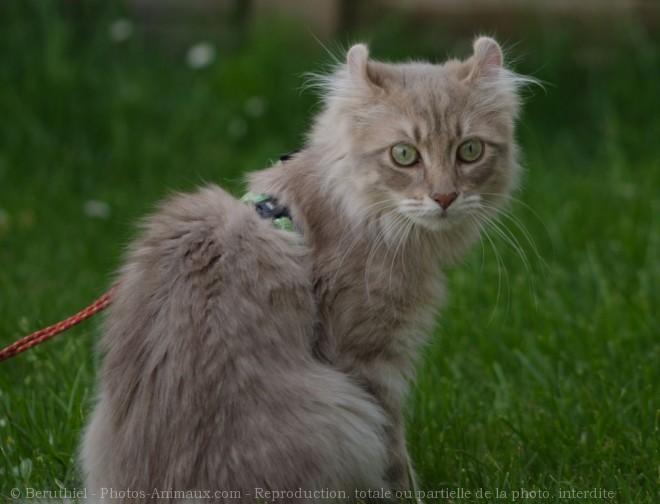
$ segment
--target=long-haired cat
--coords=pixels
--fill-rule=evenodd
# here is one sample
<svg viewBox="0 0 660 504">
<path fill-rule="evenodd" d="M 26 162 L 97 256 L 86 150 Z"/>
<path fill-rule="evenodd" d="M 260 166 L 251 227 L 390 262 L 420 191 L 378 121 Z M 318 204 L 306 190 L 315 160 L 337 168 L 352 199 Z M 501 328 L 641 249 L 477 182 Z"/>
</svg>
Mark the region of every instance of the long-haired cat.
<svg viewBox="0 0 660 504">
<path fill-rule="evenodd" d="M 249 176 L 250 191 L 274 197 L 290 214 L 295 230 L 283 230 L 216 186 L 172 198 L 144 223 L 143 236 L 132 245 L 104 330 L 97 402 L 83 441 L 82 456 L 88 496 L 115 498 L 114 502 L 163 502 L 208 497 L 204 502 L 273 500 L 300 501 L 355 499 L 355 490 L 407 490 L 412 485 L 401 414 L 408 384 L 444 293 L 441 264 L 460 258 L 517 184 L 519 170 L 513 126 L 519 109 L 518 87 L 528 80 L 504 68 L 502 52 L 495 40 L 483 37 L 474 42 L 472 57 L 439 65 L 419 62 L 391 64 L 369 60 L 366 46 L 356 44 L 333 73 L 319 79 L 324 90 L 324 108 L 316 120 L 304 149 L 284 162 Z"/>
</svg>

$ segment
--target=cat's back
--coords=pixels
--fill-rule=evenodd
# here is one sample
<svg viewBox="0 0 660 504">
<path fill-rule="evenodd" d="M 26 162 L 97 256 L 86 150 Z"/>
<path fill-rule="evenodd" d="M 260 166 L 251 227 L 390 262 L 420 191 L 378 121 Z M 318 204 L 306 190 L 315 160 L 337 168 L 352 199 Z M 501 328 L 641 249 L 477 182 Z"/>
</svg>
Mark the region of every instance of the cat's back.
<svg viewBox="0 0 660 504">
<path fill-rule="evenodd" d="M 154 214 L 143 221 L 141 235 L 130 248 L 125 266 L 121 270 L 114 302 L 110 310 L 102 345 L 109 359 L 126 344 L 132 353 L 144 343 L 153 354 L 154 348 L 183 345 L 183 341 L 202 343 L 210 325 L 218 323 L 225 332 L 236 328 L 223 326 L 233 320 L 247 321 L 259 316 L 259 310 L 272 304 L 268 299 L 279 295 L 278 302 L 291 305 L 304 313 L 309 311 L 310 323 L 313 304 L 309 283 L 309 253 L 296 233 L 279 230 L 269 220 L 261 218 L 252 207 L 242 203 L 218 186 L 209 186 L 191 194 L 177 194 L 162 204 Z M 290 344 L 304 347 L 307 336 L 292 332 Z"/>
<path fill-rule="evenodd" d="M 103 358 L 99 379 L 99 400 L 83 446 L 83 457 L 93 489 L 109 486 L 179 488 L 211 481 L 204 475 L 212 468 L 215 481 L 231 481 L 221 461 L 233 457 L 234 444 L 227 442 L 245 430 L 245 421 L 257 412 L 261 418 L 269 400 L 291 401 L 285 386 L 270 379 L 276 373 L 289 375 L 294 367 L 310 361 L 309 342 L 314 312 L 307 253 L 295 233 L 281 230 L 220 188 L 212 185 L 191 194 L 178 194 L 163 203 L 155 213 L 143 221 L 141 235 L 130 248 L 104 327 L 101 343 Z M 271 435 L 261 427 L 247 430 L 252 437 Z M 200 455 L 209 445 L 216 448 L 206 458 Z M 128 459 L 136 461 L 125 467 Z"/>
</svg>

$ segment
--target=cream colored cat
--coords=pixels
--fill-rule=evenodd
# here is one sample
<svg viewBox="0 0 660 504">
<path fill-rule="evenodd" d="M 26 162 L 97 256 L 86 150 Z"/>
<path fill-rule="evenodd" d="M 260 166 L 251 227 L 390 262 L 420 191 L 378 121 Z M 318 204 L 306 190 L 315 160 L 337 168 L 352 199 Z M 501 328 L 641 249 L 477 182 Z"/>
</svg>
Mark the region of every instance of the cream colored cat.
<svg viewBox="0 0 660 504">
<path fill-rule="evenodd" d="M 283 230 L 216 186 L 169 199 L 145 224 L 142 237 L 131 247 L 100 346 L 104 357 L 99 379 L 98 399 L 81 448 L 88 495 L 111 497 L 102 489 L 132 490 L 112 502 L 156 502 L 154 490 L 170 491 L 170 501 L 212 496 L 211 502 L 264 501 L 264 491 L 286 492 L 278 502 L 354 499 L 356 490 L 402 490 L 410 487 L 402 408 L 410 380 L 444 294 L 441 264 L 460 258 L 517 183 L 519 172 L 513 126 L 519 109 L 518 87 L 529 80 L 504 68 L 501 48 L 491 38 L 478 38 L 470 59 L 437 64 L 421 63 L 389 64 L 369 60 L 365 45 L 352 46 L 343 65 L 322 79 L 325 103 L 303 150 L 287 161 L 249 176 L 251 192 L 269 195 L 290 214 L 295 231 Z"/>
</svg>

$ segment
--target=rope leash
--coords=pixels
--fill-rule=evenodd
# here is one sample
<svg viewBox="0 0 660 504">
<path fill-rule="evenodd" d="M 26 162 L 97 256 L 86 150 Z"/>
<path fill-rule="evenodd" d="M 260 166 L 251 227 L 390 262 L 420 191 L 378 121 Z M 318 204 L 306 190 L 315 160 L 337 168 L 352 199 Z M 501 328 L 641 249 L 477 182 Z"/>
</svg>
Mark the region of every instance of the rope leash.
<svg viewBox="0 0 660 504">
<path fill-rule="evenodd" d="M 112 301 L 111 297 L 118 286 L 114 286 L 100 298 L 80 312 L 62 321 L 50 326 L 37 331 L 17 341 L 0 352 L 0 362 L 25 351 L 63 332 L 87 319 L 106 308 Z"/>
</svg>

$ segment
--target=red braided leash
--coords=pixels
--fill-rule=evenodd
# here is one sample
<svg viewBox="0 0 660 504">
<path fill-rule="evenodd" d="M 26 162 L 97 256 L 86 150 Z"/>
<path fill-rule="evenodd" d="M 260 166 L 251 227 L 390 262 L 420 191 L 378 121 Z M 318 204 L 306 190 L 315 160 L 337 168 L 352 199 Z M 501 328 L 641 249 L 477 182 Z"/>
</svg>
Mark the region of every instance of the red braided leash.
<svg viewBox="0 0 660 504">
<path fill-rule="evenodd" d="M 112 301 L 111 297 L 118 286 L 114 286 L 100 298 L 83 310 L 76 314 L 62 321 L 33 333 L 19 340 L 1 351 L 0 352 L 0 362 L 25 351 L 53 337 L 58 334 L 67 330 L 106 308 Z"/>
</svg>

